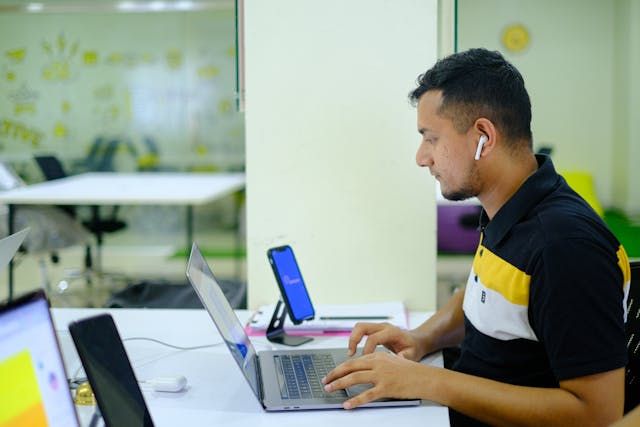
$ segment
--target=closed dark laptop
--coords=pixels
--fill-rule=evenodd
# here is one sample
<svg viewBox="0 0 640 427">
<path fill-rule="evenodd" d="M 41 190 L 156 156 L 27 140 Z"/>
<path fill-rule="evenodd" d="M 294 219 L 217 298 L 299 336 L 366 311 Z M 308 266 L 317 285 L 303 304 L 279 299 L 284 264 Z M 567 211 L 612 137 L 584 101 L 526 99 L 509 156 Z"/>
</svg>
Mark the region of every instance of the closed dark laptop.
<svg viewBox="0 0 640 427">
<path fill-rule="evenodd" d="M 95 396 L 103 418 L 107 427 L 153 427 L 153 423 L 141 391 L 113 319 L 109 314 L 102 314 L 71 323 L 69 329 L 86 374 Z"/>
</svg>

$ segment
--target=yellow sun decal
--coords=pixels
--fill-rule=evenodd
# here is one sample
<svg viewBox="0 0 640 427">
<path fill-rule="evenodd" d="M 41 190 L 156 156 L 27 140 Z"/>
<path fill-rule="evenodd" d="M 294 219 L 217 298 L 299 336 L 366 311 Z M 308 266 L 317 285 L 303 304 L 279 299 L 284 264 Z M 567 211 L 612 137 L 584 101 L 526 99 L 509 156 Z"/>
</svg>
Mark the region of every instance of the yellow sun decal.
<svg viewBox="0 0 640 427">
<path fill-rule="evenodd" d="M 504 47 L 511 52 L 518 53 L 527 49 L 530 43 L 530 35 L 528 30 L 523 24 L 514 24 L 506 27 L 502 34 L 501 40 Z"/>
</svg>

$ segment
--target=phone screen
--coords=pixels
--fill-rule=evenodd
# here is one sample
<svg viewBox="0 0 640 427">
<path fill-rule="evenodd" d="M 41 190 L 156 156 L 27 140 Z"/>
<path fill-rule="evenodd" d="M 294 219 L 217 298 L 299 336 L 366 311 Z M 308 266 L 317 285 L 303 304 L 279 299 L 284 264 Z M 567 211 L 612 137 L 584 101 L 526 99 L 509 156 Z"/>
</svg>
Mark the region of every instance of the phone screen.
<svg viewBox="0 0 640 427">
<path fill-rule="evenodd" d="M 72 323 L 69 327 L 70 332 L 92 389 L 94 393 L 103 418 L 107 426 L 153 426 L 152 420 L 121 340 L 111 316 L 104 314 Z"/>
<path fill-rule="evenodd" d="M 281 246 L 283 247 L 273 248 L 268 251 L 269 260 L 279 285 L 283 297 L 287 306 L 292 321 L 297 324 L 304 320 L 313 319 L 315 312 L 308 293 L 294 254 L 291 246 Z"/>
</svg>

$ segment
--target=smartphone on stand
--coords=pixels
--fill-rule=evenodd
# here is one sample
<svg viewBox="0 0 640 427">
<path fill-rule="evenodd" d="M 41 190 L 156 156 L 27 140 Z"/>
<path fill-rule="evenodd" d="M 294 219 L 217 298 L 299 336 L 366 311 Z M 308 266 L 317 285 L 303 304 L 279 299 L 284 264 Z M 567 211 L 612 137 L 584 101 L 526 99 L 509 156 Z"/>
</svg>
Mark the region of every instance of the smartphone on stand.
<svg viewBox="0 0 640 427">
<path fill-rule="evenodd" d="M 289 245 L 275 247 L 268 250 L 267 255 L 280 290 L 281 295 L 283 299 L 292 323 L 299 324 L 306 320 L 312 320 L 315 316 L 315 311 L 293 251 Z"/>
</svg>

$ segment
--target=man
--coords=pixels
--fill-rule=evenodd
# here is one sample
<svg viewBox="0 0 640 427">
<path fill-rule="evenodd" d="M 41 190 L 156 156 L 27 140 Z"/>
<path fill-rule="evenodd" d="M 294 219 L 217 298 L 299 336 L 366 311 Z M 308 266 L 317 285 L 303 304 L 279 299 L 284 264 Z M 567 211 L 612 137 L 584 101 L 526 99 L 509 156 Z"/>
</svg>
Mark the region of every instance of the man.
<svg viewBox="0 0 640 427">
<path fill-rule="evenodd" d="M 329 391 L 367 382 L 374 387 L 344 403 L 347 410 L 380 397 L 421 398 L 451 407 L 452 424 L 535 425 L 607 425 L 623 416 L 626 352 L 624 328 L 625 298 L 630 278 L 628 259 L 622 247 L 591 208 L 556 174 L 550 158 L 532 153 L 531 105 L 521 74 L 497 52 L 474 49 L 442 59 L 418 79 L 419 86 L 409 96 L 417 104 L 418 130 L 422 137 L 416 157 L 417 165 L 428 168 L 441 185 L 443 196 L 454 201 L 476 196 L 484 208 L 479 222 L 482 232 L 465 291 L 456 293 L 448 304 L 418 328 L 406 332 L 387 324 L 358 324 L 349 341 L 350 354 L 365 335 L 364 356 L 342 363 L 323 379 Z M 460 344 L 461 355 L 451 370 L 416 363 L 428 353 Z M 396 354 L 372 353 L 376 345 L 384 345 Z"/>
</svg>

